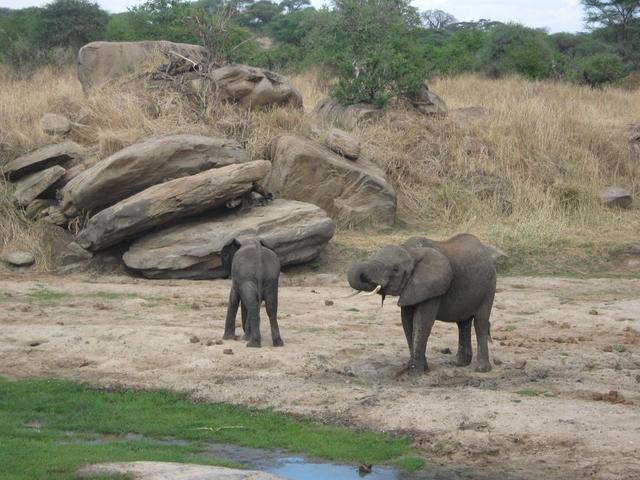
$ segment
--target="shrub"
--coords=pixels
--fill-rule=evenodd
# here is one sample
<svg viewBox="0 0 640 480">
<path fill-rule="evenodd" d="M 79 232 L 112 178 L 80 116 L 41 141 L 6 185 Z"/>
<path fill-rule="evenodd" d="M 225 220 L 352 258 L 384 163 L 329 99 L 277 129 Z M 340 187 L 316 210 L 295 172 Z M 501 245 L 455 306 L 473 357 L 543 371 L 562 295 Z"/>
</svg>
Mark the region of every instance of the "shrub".
<svg viewBox="0 0 640 480">
<path fill-rule="evenodd" d="M 486 44 L 479 54 L 481 68 L 484 73 L 492 77 L 499 77 L 509 74 L 516 73 L 532 79 L 539 79 L 549 77 L 553 69 L 554 51 L 545 32 L 515 24 L 508 24 L 495 27 L 489 32 Z"/>
<path fill-rule="evenodd" d="M 626 70 L 623 61 L 618 55 L 610 53 L 600 53 L 584 59 L 580 63 L 578 69 L 579 75 L 584 82 L 591 86 L 598 86 L 609 83 L 613 83 L 621 80 L 626 75 Z"/>
</svg>

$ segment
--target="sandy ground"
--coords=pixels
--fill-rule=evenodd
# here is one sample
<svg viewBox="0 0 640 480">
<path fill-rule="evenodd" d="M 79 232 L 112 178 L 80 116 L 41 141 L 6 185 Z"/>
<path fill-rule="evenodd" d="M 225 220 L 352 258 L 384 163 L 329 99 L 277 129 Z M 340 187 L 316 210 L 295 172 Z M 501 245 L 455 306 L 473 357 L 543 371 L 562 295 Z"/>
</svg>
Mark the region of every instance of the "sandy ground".
<svg viewBox="0 0 640 480">
<path fill-rule="evenodd" d="M 227 401 L 303 414 L 326 421 L 410 434 L 429 462 L 450 465 L 469 465 L 473 471 L 524 478 L 559 478 L 640 479 L 640 280 L 583 280 L 548 278 L 501 278 L 492 318 L 493 344 L 489 346 L 495 367 L 489 374 L 474 373 L 471 367 L 458 368 L 452 365 L 457 343 L 457 328 L 438 321 L 428 345 L 429 373 L 417 379 L 396 375 L 409 356 L 399 320 L 399 309 L 390 297 L 382 309 L 378 297 L 342 298 L 350 291 L 340 276 L 328 274 L 283 276 L 280 297 L 280 321 L 285 348 L 271 347 L 266 318 L 263 311 L 263 349 L 247 349 L 242 341 L 215 343 L 222 336 L 229 282 L 149 281 L 125 277 L 33 277 L 17 274 L 0 278 L 0 374 L 9 378 L 60 377 L 83 380 L 102 385 L 119 384 L 187 390 L 208 401 Z M 50 290 L 68 295 L 45 300 Z"/>
</svg>

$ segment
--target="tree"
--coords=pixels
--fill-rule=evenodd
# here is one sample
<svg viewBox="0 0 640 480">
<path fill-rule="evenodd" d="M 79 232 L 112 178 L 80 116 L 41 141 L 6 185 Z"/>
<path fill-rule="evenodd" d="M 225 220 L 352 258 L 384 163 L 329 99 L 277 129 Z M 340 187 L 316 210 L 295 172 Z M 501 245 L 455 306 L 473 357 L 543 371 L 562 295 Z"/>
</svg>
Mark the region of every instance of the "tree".
<svg viewBox="0 0 640 480">
<path fill-rule="evenodd" d="M 640 16 L 640 0 L 581 0 L 586 16 L 585 20 L 588 26 L 592 28 L 601 27 L 615 31 L 620 52 L 624 55 L 628 47 L 629 33 L 630 27 Z"/>
<path fill-rule="evenodd" d="M 282 11 L 286 10 L 287 13 L 299 11 L 304 9 L 310 6 L 310 0 L 282 0 L 279 5 Z"/>
<path fill-rule="evenodd" d="M 108 18 L 108 14 L 95 3 L 85 0 L 57 0 L 44 6 L 39 20 L 37 34 L 38 42 L 43 48 L 66 47 L 78 48 L 89 42 L 103 38 L 104 33 Z"/>
<path fill-rule="evenodd" d="M 261 28 L 270 23 L 273 19 L 281 14 L 282 8 L 280 5 L 269 0 L 259 0 L 256 2 L 247 6 L 243 12 L 239 16 L 239 23 L 244 26 Z"/>
<path fill-rule="evenodd" d="M 191 3 L 185 0 L 149 0 L 143 4 L 130 8 L 128 19 L 136 34 L 139 39 L 158 40 L 167 40 L 177 42 L 195 43 L 198 39 L 196 34 L 187 25 L 187 20 L 194 10 Z"/>
<path fill-rule="evenodd" d="M 422 12 L 421 17 L 423 23 L 426 28 L 433 29 L 443 29 L 457 22 L 456 18 L 452 15 L 448 13 L 437 9 L 432 10 L 427 10 Z"/>
</svg>

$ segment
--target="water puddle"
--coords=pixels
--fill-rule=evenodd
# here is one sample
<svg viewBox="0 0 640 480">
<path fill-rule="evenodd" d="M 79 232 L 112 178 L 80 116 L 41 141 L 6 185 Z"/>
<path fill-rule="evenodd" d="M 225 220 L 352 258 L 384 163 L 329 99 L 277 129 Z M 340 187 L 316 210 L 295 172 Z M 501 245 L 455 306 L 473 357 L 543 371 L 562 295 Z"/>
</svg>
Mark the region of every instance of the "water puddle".
<svg viewBox="0 0 640 480">
<path fill-rule="evenodd" d="M 199 455 L 234 461 L 249 469 L 259 470 L 274 474 L 288 480 L 445 480 L 507 480 L 506 476 L 483 475 L 473 474 L 468 469 L 446 469 L 439 467 L 428 467 L 416 472 L 405 472 L 392 467 L 373 465 L 370 473 L 360 473 L 357 465 L 328 463 L 318 459 L 302 456 L 296 456 L 281 450 L 243 447 L 229 444 L 209 443 Z M 116 435 L 91 435 L 66 432 L 66 438 L 59 443 L 78 443 L 105 444 L 113 442 L 129 442 L 144 441 L 169 445 L 189 445 L 188 441 L 170 438 L 160 439 L 146 437 L 138 434 Z"/>
</svg>

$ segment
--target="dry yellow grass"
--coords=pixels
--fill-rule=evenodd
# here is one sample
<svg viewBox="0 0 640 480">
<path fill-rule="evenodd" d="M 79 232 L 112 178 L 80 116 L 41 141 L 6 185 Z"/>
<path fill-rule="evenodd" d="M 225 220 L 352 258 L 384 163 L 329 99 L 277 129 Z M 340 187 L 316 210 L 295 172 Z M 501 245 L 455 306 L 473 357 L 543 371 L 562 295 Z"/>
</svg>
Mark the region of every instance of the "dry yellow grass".
<svg viewBox="0 0 640 480">
<path fill-rule="evenodd" d="M 464 114 L 454 114 L 445 119 L 430 119 L 401 111 L 388 112 L 380 122 L 360 126 L 353 132 L 363 143 L 363 154 L 386 170 L 398 193 L 399 221 L 394 236 L 350 231 L 339 232 L 334 250 L 361 252 L 415 232 L 440 237 L 468 230 L 510 252 L 513 271 L 553 272 L 566 270 L 591 272 L 609 269 L 608 249 L 639 241 L 640 210 L 614 211 L 598 205 L 597 192 L 607 185 L 617 184 L 629 188 L 637 195 L 640 190 L 640 158 L 629 149 L 626 125 L 640 122 L 640 92 L 612 88 L 596 90 L 556 82 L 533 82 L 519 78 L 491 80 L 471 75 L 433 81 L 432 88 L 446 100 L 450 108 L 481 106 L 488 112 L 476 120 L 467 121 Z M 292 132 L 318 139 L 324 135 L 323 127 L 309 114 L 314 104 L 327 93 L 330 80 L 316 70 L 292 77 L 305 99 L 305 113 L 284 108 L 251 113 L 230 105 L 222 105 L 205 96 L 186 103 L 180 93 L 166 89 L 133 87 L 127 80 L 85 98 L 73 71 L 41 70 L 28 79 L 14 80 L 0 73 L 0 144 L 8 157 L 52 141 L 39 129 L 39 118 L 47 111 L 63 113 L 79 123 L 71 137 L 87 149 L 87 162 L 92 163 L 129 144 L 152 135 L 174 132 L 229 135 L 241 142 L 255 158 L 261 158 L 269 141 L 278 134 Z M 16 217 L 14 226 L 1 232 L 3 246 L 21 243 L 21 231 L 30 242 L 38 242 L 37 228 Z M 7 211 L 8 195 L 3 191 L 3 213 Z"/>
</svg>

